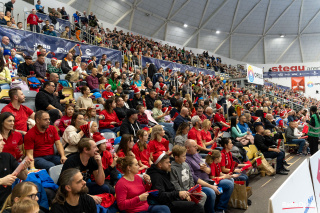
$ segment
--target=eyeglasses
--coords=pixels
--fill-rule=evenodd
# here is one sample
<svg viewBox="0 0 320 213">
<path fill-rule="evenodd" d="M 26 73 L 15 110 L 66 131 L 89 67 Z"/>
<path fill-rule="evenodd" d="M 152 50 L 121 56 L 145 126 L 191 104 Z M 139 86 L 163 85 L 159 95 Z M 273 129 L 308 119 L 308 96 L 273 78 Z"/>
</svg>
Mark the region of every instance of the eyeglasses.
<svg viewBox="0 0 320 213">
<path fill-rule="evenodd" d="M 37 196 L 39 199 L 40 195 L 40 192 L 39 192 L 36 194 L 27 195 L 26 197 L 28 197 L 33 200 L 37 200 L 36 199 Z"/>
</svg>

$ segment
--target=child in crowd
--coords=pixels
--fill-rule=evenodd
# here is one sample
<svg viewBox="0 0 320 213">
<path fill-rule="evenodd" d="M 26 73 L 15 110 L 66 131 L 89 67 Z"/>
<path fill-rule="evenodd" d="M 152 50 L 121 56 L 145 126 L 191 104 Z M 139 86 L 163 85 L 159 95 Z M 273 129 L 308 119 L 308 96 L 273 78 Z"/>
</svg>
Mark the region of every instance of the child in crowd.
<svg viewBox="0 0 320 213">
<path fill-rule="evenodd" d="M 97 132 L 99 132 L 98 125 L 98 123 L 94 121 L 89 121 L 88 124 L 90 128 L 90 138 L 92 138 L 93 134 Z"/>
<path fill-rule="evenodd" d="M 105 85 L 107 84 L 107 80 L 106 77 L 103 76 L 99 78 L 99 90 L 101 91 L 104 90 L 102 91 L 106 90 Z"/>
<path fill-rule="evenodd" d="M 149 119 L 148 121 L 147 115 L 143 112 L 145 111 L 145 107 L 142 105 L 138 105 L 137 108 L 138 112 L 139 110 L 138 115 L 138 120 L 140 124 L 141 127 L 147 127 L 148 125 Z"/>
<path fill-rule="evenodd" d="M 106 90 L 102 93 L 102 97 L 105 99 L 108 99 L 112 97 L 113 95 L 114 97 L 114 93 L 111 91 L 111 85 L 109 84 L 105 84 Z"/>
<path fill-rule="evenodd" d="M 97 112 L 96 108 L 88 108 L 85 116 L 85 120 L 88 121 L 94 121 L 98 124 L 97 125 L 99 129 L 99 120 L 103 120 L 105 118 L 104 115 L 98 115 Z"/>
<path fill-rule="evenodd" d="M 138 165 L 139 163 L 141 173 L 143 173 L 150 167 L 152 163 L 150 155 L 150 150 L 147 143 L 148 139 L 148 133 L 146 130 L 140 129 L 137 133 L 138 140 L 136 144 L 133 146 L 132 151 L 138 161 Z"/>
<path fill-rule="evenodd" d="M 100 98 L 102 97 L 98 98 L 97 99 L 97 103 L 100 104 L 104 105 L 105 103 L 105 102 L 104 98 Z"/>
<path fill-rule="evenodd" d="M 15 203 L 12 207 L 11 212 L 12 213 L 39 213 L 39 206 L 36 200 L 28 199 Z"/>
<path fill-rule="evenodd" d="M 129 97 L 128 94 L 124 94 L 120 97 L 122 97 L 124 102 L 124 106 L 128 109 L 130 109 L 130 105 L 129 107 L 128 102 Z"/>
<path fill-rule="evenodd" d="M 74 113 L 74 105 L 72 104 L 70 104 L 65 107 L 65 114 L 60 120 L 59 125 L 58 127 L 60 131 L 60 135 L 64 135 L 63 134 L 66 128 L 70 125 L 72 117 Z"/>
<path fill-rule="evenodd" d="M 162 101 L 162 107 L 167 107 L 171 106 L 170 95 L 170 94 L 168 91 L 166 92 L 165 93 L 161 101 Z"/>
<path fill-rule="evenodd" d="M 175 145 L 172 150 L 172 152 L 174 159 L 171 164 L 170 180 L 173 184 L 176 190 L 179 191 L 187 191 L 195 185 L 194 180 L 192 176 L 192 173 L 189 166 L 185 161 L 186 161 L 186 152 L 187 152 L 185 147 L 180 145 Z M 204 206 L 207 197 L 205 193 L 201 191 L 202 198 L 201 198 L 199 203 Z"/>
<path fill-rule="evenodd" d="M 120 97 L 123 93 L 123 88 L 121 86 L 117 86 L 117 88 L 115 92 L 115 96 L 119 96 Z"/>
</svg>

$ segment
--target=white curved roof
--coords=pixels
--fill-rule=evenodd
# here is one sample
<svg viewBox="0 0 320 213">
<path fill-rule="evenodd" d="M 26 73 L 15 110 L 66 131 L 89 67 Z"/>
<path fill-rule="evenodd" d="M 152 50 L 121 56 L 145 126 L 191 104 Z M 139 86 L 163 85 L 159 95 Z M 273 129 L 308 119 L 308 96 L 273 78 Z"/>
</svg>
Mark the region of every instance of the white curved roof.
<svg viewBox="0 0 320 213">
<path fill-rule="evenodd" d="M 303 62 L 318 61 L 320 57 L 320 0 L 314 0 L 91 0 L 91 9 L 99 19 L 126 29 L 148 36 L 179 44 L 188 47 L 205 49 L 236 60 L 259 64 L 266 63 Z M 90 0 L 71 0 L 71 6 L 82 12 L 90 7 Z M 189 27 L 184 27 L 185 23 Z M 220 30 L 220 34 L 215 33 Z"/>
</svg>

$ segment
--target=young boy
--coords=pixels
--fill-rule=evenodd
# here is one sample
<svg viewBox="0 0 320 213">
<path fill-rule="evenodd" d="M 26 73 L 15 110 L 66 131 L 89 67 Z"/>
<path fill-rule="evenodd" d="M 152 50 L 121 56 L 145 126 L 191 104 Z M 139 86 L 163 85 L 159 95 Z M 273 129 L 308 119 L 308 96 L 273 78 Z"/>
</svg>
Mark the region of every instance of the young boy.
<svg viewBox="0 0 320 213">
<path fill-rule="evenodd" d="M 140 123 L 141 127 L 147 127 L 149 122 L 147 116 L 144 112 L 145 111 L 145 107 L 142 105 L 138 105 L 136 109 L 139 111 L 138 114 L 138 120 Z"/>
<path fill-rule="evenodd" d="M 179 145 L 175 145 L 172 150 L 172 152 L 174 159 L 171 164 L 170 180 L 174 186 L 177 191 L 187 191 L 195 185 L 189 165 L 185 162 L 186 160 L 186 148 L 183 146 Z M 200 204 L 204 206 L 206 199 L 207 198 L 205 193 L 201 192 L 202 197 L 199 203 Z"/>
<path fill-rule="evenodd" d="M 49 31 L 49 27 L 50 23 L 48 19 L 47 21 L 46 19 L 45 24 L 42 28 L 43 33 L 46 33 L 44 32 Z"/>
<path fill-rule="evenodd" d="M 115 96 L 119 96 L 120 97 L 123 93 L 123 88 L 121 86 L 117 86 L 117 88 L 115 92 L 116 92 L 115 95 Z"/>
<path fill-rule="evenodd" d="M 113 95 L 114 97 L 114 94 L 111 90 L 111 85 L 109 84 L 107 84 L 105 85 L 106 89 L 102 94 L 102 97 L 106 99 L 108 99 L 112 97 Z"/>
</svg>

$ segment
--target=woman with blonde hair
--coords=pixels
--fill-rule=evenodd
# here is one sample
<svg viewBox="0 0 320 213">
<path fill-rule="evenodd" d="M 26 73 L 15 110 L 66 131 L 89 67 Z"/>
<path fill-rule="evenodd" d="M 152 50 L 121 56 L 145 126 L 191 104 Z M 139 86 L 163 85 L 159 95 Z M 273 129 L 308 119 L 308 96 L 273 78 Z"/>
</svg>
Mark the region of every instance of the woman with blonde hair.
<svg viewBox="0 0 320 213">
<path fill-rule="evenodd" d="M 169 155 L 172 153 L 169 150 L 169 141 L 164 138 L 165 132 L 162 127 L 161 125 L 157 125 L 152 128 L 151 139 L 148 144 L 148 145 L 150 149 L 150 156 L 152 160 L 154 160 L 153 156 L 157 156 L 161 155 L 164 150 L 168 156 Z"/>
<path fill-rule="evenodd" d="M 217 147 L 216 138 L 212 139 L 211 132 L 210 134 L 209 130 L 211 127 L 211 122 L 207 119 L 205 119 L 202 124 L 201 136 L 204 147 L 206 147 L 211 146 L 208 148 L 215 149 Z"/>
<path fill-rule="evenodd" d="M 20 212 L 27 213 L 39 213 L 39 206 L 37 202 L 33 200 L 25 200 L 18 202 L 13 205 L 11 213 L 22 213 Z"/>
<path fill-rule="evenodd" d="M 154 108 L 152 110 L 152 115 L 154 119 L 159 123 L 157 124 L 163 125 L 165 130 L 170 133 L 171 137 L 174 138 L 175 136 L 175 132 L 173 128 L 173 123 L 169 123 L 165 121 L 164 117 L 167 115 L 169 115 L 170 112 L 168 111 L 164 113 L 162 111 L 162 101 L 160 100 L 156 100 L 154 103 Z"/>
<path fill-rule="evenodd" d="M 12 190 L 11 194 L 9 195 L 4 203 L 0 213 L 7 213 L 11 212 L 11 209 L 14 204 L 18 202 L 20 202 L 24 200 L 31 200 L 38 201 L 40 196 L 39 194 L 37 185 L 32 182 L 26 181 L 27 182 L 22 182 L 17 184 Z M 42 209 L 38 212 L 43 213 Z"/>
<path fill-rule="evenodd" d="M 80 67 L 81 65 L 81 57 L 79 56 L 78 55 L 75 59 L 76 66 Z"/>
</svg>

